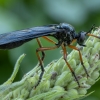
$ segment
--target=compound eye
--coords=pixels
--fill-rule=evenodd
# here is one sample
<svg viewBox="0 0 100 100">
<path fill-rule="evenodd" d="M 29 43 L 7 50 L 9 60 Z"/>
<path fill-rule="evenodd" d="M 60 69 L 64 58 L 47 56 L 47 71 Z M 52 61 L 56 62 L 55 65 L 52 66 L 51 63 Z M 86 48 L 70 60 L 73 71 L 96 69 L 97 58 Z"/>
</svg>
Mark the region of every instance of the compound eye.
<svg viewBox="0 0 100 100">
<path fill-rule="evenodd" d="M 84 41 L 86 36 L 84 36 L 86 35 L 82 33 L 80 39 L 82 41 Z"/>
<path fill-rule="evenodd" d="M 86 37 L 86 32 L 83 32 L 83 31 L 79 33 L 78 43 L 82 45 L 83 45 L 84 41 Z"/>
</svg>

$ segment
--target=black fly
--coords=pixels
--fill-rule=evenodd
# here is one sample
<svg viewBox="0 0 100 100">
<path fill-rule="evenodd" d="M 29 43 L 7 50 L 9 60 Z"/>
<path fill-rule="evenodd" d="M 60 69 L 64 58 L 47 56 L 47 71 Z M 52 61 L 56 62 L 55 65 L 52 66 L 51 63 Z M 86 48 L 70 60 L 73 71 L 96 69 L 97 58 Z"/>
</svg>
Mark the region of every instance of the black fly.
<svg viewBox="0 0 100 100">
<path fill-rule="evenodd" d="M 53 24 L 45 26 L 35 27 L 24 30 L 17 31 L 1 34 L 0 35 L 0 49 L 12 49 L 22 45 L 23 44 L 33 39 L 36 39 L 39 45 L 39 47 L 36 51 L 37 56 L 40 63 L 41 68 L 41 72 L 38 82 L 35 87 L 37 87 L 39 84 L 42 78 L 44 72 L 44 68 L 42 62 L 44 59 L 45 55 L 44 51 L 49 50 L 55 49 L 60 47 L 61 45 L 63 52 L 63 56 L 66 63 L 70 70 L 71 70 L 72 74 L 75 78 L 78 84 L 79 87 L 80 85 L 80 84 L 74 72 L 69 63 L 68 63 L 66 58 L 67 58 L 66 46 L 68 46 L 68 47 L 78 51 L 79 53 L 81 63 L 87 75 L 87 77 L 89 76 L 87 71 L 83 63 L 82 55 L 81 54 L 80 50 L 76 47 L 70 44 L 72 43 L 76 41 L 77 41 L 78 44 L 82 46 L 86 46 L 83 44 L 85 39 L 86 35 L 91 36 L 98 38 L 99 38 L 99 37 L 92 34 L 90 34 L 91 30 L 95 27 L 93 27 L 87 32 L 82 31 L 77 34 L 76 33 L 74 29 L 75 28 L 70 25 L 71 24 L 64 23 L 60 23 L 62 24 L 57 25 L 59 24 Z M 43 47 L 39 39 L 37 38 L 42 37 L 48 41 L 54 44 L 56 46 L 52 47 Z M 57 39 L 58 41 L 57 43 L 52 40 L 46 36 L 51 36 Z M 39 52 L 39 50 L 42 54 L 42 57 L 40 57 Z"/>
</svg>

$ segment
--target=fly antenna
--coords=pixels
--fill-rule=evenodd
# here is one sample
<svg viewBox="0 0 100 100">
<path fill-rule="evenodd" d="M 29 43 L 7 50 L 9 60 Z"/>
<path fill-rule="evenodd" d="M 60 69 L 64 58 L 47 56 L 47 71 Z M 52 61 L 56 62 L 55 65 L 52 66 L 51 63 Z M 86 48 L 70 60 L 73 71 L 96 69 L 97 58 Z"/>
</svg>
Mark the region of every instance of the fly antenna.
<svg viewBox="0 0 100 100">
<path fill-rule="evenodd" d="M 91 31 L 95 28 L 95 24 L 94 23 L 88 32 L 86 32 L 86 34 L 91 33 Z"/>
</svg>

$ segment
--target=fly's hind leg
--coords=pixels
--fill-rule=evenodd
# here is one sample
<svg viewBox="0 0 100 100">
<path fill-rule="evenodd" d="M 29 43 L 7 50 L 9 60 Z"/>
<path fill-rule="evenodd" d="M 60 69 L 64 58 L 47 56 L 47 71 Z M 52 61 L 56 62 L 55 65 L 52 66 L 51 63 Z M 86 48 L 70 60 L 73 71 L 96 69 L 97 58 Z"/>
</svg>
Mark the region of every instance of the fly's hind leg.
<svg viewBox="0 0 100 100">
<path fill-rule="evenodd" d="M 38 38 L 37 37 L 37 42 L 38 42 L 40 49 L 39 47 L 36 51 L 36 54 L 38 58 L 40 64 L 39 64 L 41 68 L 41 71 L 38 82 L 37 83 L 35 86 L 35 88 L 38 86 L 41 81 L 43 75 L 45 70 L 44 69 L 43 63 L 42 63 L 44 59 L 45 55 L 44 51 L 49 50 L 55 49 L 59 47 L 60 46 L 48 47 L 42 47 L 42 45 Z M 45 38 L 45 39 L 51 42 L 56 43 L 54 42 L 50 39 L 46 37 Z M 39 52 L 42 52 L 42 57 L 40 57 Z"/>
<path fill-rule="evenodd" d="M 42 47 L 42 45 L 39 39 L 38 38 L 36 39 L 38 44 L 41 49 Z M 45 57 L 45 55 L 44 51 L 41 51 L 42 55 L 41 60 L 43 61 Z"/>
<path fill-rule="evenodd" d="M 41 37 L 48 41 L 54 44 L 56 44 L 56 42 L 45 36 Z M 36 39 L 39 46 L 41 49 L 43 47 L 40 40 L 38 38 Z M 43 51 L 41 51 L 42 55 L 41 60 L 43 61 L 45 57 L 45 52 Z"/>
</svg>

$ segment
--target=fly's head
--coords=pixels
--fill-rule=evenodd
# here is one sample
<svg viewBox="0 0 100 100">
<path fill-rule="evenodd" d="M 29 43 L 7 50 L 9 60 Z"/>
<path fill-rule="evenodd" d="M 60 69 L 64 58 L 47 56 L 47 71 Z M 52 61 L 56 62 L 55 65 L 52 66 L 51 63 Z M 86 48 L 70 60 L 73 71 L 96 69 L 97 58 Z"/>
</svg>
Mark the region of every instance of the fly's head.
<svg viewBox="0 0 100 100">
<path fill-rule="evenodd" d="M 77 43 L 82 46 L 85 46 L 84 43 L 86 36 L 86 32 L 82 31 L 81 32 L 80 31 L 78 35 L 77 33 L 76 40 L 77 38 Z"/>
<path fill-rule="evenodd" d="M 84 42 L 87 34 L 88 36 L 88 33 L 92 33 L 91 32 L 95 27 L 93 24 L 92 26 L 89 30 L 88 32 L 84 32 L 84 31 L 79 32 L 79 34 L 76 34 L 75 38 L 77 39 L 77 43 L 82 46 L 86 46 L 84 44 Z"/>
</svg>

